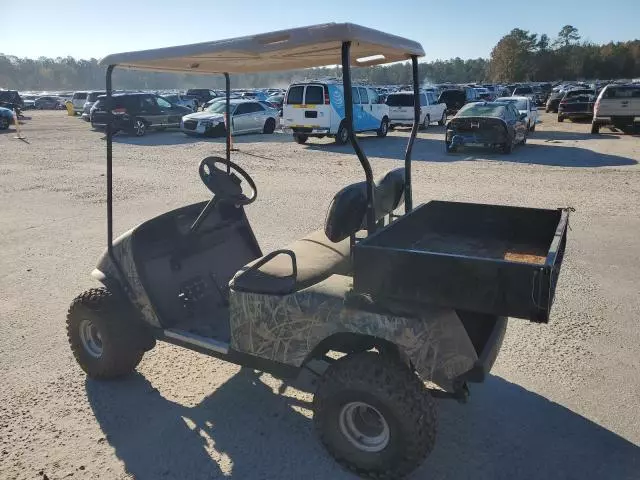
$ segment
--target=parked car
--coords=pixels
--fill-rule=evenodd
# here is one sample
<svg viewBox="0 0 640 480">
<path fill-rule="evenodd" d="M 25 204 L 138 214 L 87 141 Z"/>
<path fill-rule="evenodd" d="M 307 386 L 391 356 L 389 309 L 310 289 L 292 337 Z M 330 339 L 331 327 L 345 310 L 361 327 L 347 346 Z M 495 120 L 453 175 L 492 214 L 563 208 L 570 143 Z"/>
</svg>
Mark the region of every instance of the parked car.
<svg viewBox="0 0 640 480">
<path fill-rule="evenodd" d="M 548 98 L 546 103 L 545 110 L 548 114 L 550 112 L 557 113 L 558 111 L 558 106 L 563 97 L 566 92 L 564 90 L 551 92 Z"/>
<path fill-rule="evenodd" d="M 47 110 L 54 109 L 59 110 L 65 108 L 63 101 L 59 97 L 49 96 L 43 96 L 37 98 L 34 102 L 34 108 L 41 110 Z"/>
<path fill-rule="evenodd" d="M 0 107 L 7 108 L 11 110 L 15 110 L 19 111 L 23 109 L 24 103 L 20 95 L 17 91 L 13 90 L 0 90 Z"/>
<path fill-rule="evenodd" d="M 216 92 L 210 89 L 189 89 L 186 93 L 187 96 L 195 97 L 196 101 L 196 106 L 195 111 L 197 111 L 199 107 L 207 102 L 213 98 L 220 96 Z"/>
<path fill-rule="evenodd" d="M 209 108 L 212 104 L 219 102 L 223 102 L 226 100 L 226 96 L 219 96 L 213 98 L 206 102 L 202 105 L 202 109 L 205 110 Z M 237 99 L 241 99 L 243 98 L 237 95 L 230 95 L 230 100 Z"/>
<path fill-rule="evenodd" d="M 538 122 L 538 113 L 537 108 L 533 100 L 528 97 L 519 97 L 513 96 L 511 97 L 500 97 L 495 100 L 497 102 L 508 102 L 514 105 L 520 114 L 525 114 L 526 116 L 525 121 L 528 131 L 535 131 L 537 120 Z"/>
<path fill-rule="evenodd" d="M 192 112 L 189 108 L 172 104 L 158 95 L 147 93 L 125 93 L 112 95 L 113 128 L 117 131 L 124 131 L 141 137 L 150 129 L 162 129 L 180 126 L 182 117 L 186 114 Z M 91 123 L 94 128 L 99 128 L 107 126 L 106 96 L 100 96 L 92 109 L 91 118 Z"/>
<path fill-rule="evenodd" d="M 99 97 L 107 93 L 104 91 L 89 91 L 87 94 L 86 100 L 83 106 L 83 112 L 81 118 L 89 123 L 90 120 L 90 115 L 91 109 Z"/>
<path fill-rule="evenodd" d="M 29 95 L 23 95 L 21 96 L 23 104 L 22 110 L 27 110 L 34 109 L 35 107 L 35 99 L 38 98 L 34 95 L 27 94 Z"/>
<path fill-rule="evenodd" d="M 445 148 L 447 152 L 453 152 L 462 146 L 469 145 L 477 145 L 498 148 L 505 154 L 510 153 L 515 145 L 527 143 L 527 126 L 525 122 L 526 114 L 518 112 L 512 102 L 476 102 L 464 106 L 447 125 L 445 137 Z"/>
<path fill-rule="evenodd" d="M 11 109 L 3 107 L 0 107 L 0 130 L 4 130 L 8 129 L 11 124 L 13 123 L 14 119 L 14 111 Z"/>
<path fill-rule="evenodd" d="M 268 97 L 266 100 L 269 103 L 275 106 L 280 110 L 281 110 L 284 102 L 284 98 L 285 98 L 283 94 L 276 94 L 278 95 L 273 95 Z"/>
<path fill-rule="evenodd" d="M 171 103 L 176 105 L 180 105 L 189 108 L 193 111 L 196 111 L 198 107 L 198 101 L 196 97 L 191 95 L 171 94 L 166 94 L 161 96 Z"/>
<path fill-rule="evenodd" d="M 465 91 L 461 89 L 449 89 L 451 90 L 446 90 L 441 93 L 438 99 L 438 103 L 444 103 L 446 106 L 446 110 L 447 114 L 455 114 L 458 110 L 464 106 L 467 101 Z"/>
<path fill-rule="evenodd" d="M 283 108 L 282 122 L 286 132 L 292 133 L 295 141 L 301 144 L 305 143 L 309 137 L 334 137 L 337 144 L 345 144 L 349 139 L 347 127 L 344 121 L 344 109 L 345 101 L 342 82 L 334 80 L 295 83 L 289 86 Z M 389 107 L 380 101 L 378 94 L 372 86 L 352 86 L 353 126 L 355 132 L 375 131 L 379 137 L 384 137 L 388 134 L 389 120 Z"/>
<path fill-rule="evenodd" d="M 629 83 L 627 84 L 610 84 L 603 88 L 598 96 L 594 106 L 594 112 L 591 133 L 595 134 L 599 133 L 600 127 L 604 125 L 612 125 L 621 130 L 626 131 L 640 126 L 640 84 L 636 83 Z"/>
<path fill-rule="evenodd" d="M 274 132 L 278 123 L 278 110 L 270 107 L 264 103 L 256 100 L 234 99 L 230 101 L 231 121 L 231 132 L 235 135 L 247 133 L 261 133 L 270 134 Z M 223 136 L 226 131 L 225 122 L 226 102 L 222 101 L 213 103 L 209 108 L 201 112 L 195 112 L 183 116 L 180 127 L 184 133 L 192 135 Z"/>
<path fill-rule="evenodd" d="M 71 100 L 73 105 L 73 109 L 75 114 L 82 113 L 84 110 L 84 106 L 86 102 L 88 93 L 87 91 L 77 91 L 73 93 Z"/>
<path fill-rule="evenodd" d="M 389 108 L 389 127 L 402 126 L 412 126 L 414 119 L 414 94 L 411 90 L 407 92 L 399 92 L 390 94 L 386 99 L 385 103 Z M 433 122 L 437 121 L 440 126 L 446 124 L 446 103 L 438 103 L 432 93 L 422 91 L 419 93 L 420 99 L 420 128 L 425 129 Z"/>
<path fill-rule="evenodd" d="M 588 93 L 585 91 L 581 91 L 584 93 L 575 93 L 570 90 L 560 102 L 558 108 L 558 114 L 557 118 L 558 122 L 563 122 L 565 118 L 574 119 L 592 119 L 593 115 L 594 105 L 596 100 L 595 91 Z M 568 94 L 574 93 L 572 96 Z"/>
</svg>

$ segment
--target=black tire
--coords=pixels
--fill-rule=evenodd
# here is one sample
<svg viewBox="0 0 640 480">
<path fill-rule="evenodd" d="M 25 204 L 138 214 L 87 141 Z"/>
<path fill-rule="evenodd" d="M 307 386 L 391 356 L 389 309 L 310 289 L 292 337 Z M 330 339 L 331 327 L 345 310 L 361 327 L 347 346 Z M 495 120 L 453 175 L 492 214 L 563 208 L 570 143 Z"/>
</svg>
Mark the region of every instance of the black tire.
<svg viewBox="0 0 640 480">
<path fill-rule="evenodd" d="M 378 137 L 383 138 L 387 136 L 389 127 L 388 122 L 388 121 L 385 117 L 381 122 L 380 126 L 376 133 Z"/>
<path fill-rule="evenodd" d="M 438 121 L 438 125 L 440 126 L 444 126 L 446 123 L 447 116 L 446 111 L 444 111 L 442 116 L 440 120 Z"/>
<path fill-rule="evenodd" d="M 536 128 L 536 124 L 534 123 L 529 129 L 530 132 L 535 132 Z"/>
<path fill-rule="evenodd" d="M 308 135 L 300 134 L 294 134 L 293 137 L 297 144 L 305 144 L 308 139 Z"/>
<path fill-rule="evenodd" d="M 591 130 L 591 134 L 599 134 L 600 129 L 600 125 L 595 123 L 592 123 Z"/>
<path fill-rule="evenodd" d="M 521 140 L 521 145 L 525 145 L 527 141 L 527 133 L 525 133 L 525 134 L 522 141 Z"/>
<path fill-rule="evenodd" d="M 265 134 L 273 134 L 275 130 L 276 124 L 275 120 L 272 118 L 268 118 L 264 125 L 263 132 Z"/>
<path fill-rule="evenodd" d="M 549 113 L 550 111 L 549 107 L 546 107 L 545 110 L 546 113 Z"/>
<path fill-rule="evenodd" d="M 340 125 L 335 137 L 335 143 L 339 145 L 343 145 L 347 143 L 349 139 L 348 129 L 345 123 L 343 121 Z"/>
<path fill-rule="evenodd" d="M 559 115 L 558 114 L 557 120 L 558 122 L 562 122 L 564 121 L 564 117 L 563 117 Z"/>
<path fill-rule="evenodd" d="M 147 125 L 145 121 L 144 120 L 140 118 L 136 118 L 133 122 L 131 128 L 131 134 L 132 134 L 138 137 L 141 137 L 145 135 L 147 129 Z"/>
<path fill-rule="evenodd" d="M 9 128 L 10 123 L 9 119 L 3 116 L 4 117 L 0 117 L 0 130 L 5 130 Z"/>
<path fill-rule="evenodd" d="M 106 379 L 119 377 L 133 372 L 143 357 L 144 351 L 152 348 L 155 342 L 151 341 L 150 348 L 144 348 L 141 328 L 136 322 L 138 321 L 128 305 L 105 288 L 89 289 L 74 299 L 69 308 L 66 323 L 68 340 L 75 359 L 89 377 L 97 379 Z M 82 330 L 87 327 L 87 322 L 91 330 L 95 329 L 99 343 L 99 354 L 83 336 Z"/>
<path fill-rule="evenodd" d="M 510 154 L 513 150 L 513 139 L 509 138 L 507 142 L 501 145 L 500 151 L 504 154 Z"/>
<path fill-rule="evenodd" d="M 421 130 L 427 130 L 431 122 L 430 116 L 431 115 L 427 114 L 424 119 L 420 127 Z"/>
<path fill-rule="evenodd" d="M 370 352 L 364 352 L 344 357 L 331 365 L 322 378 L 313 401 L 314 425 L 320 440 L 337 462 L 360 476 L 381 480 L 402 478 L 417 468 L 433 449 L 436 435 L 436 409 L 434 401 L 420 380 L 407 365 L 394 357 Z M 374 450 L 358 447 L 364 437 L 349 432 L 360 421 L 360 426 L 372 428 L 374 419 L 382 419 L 377 425 L 384 432 L 377 437 L 387 441 L 377 444 Z M 369 422 L 365 423 L 364 416 L 369 417 Z M 357 413 L 346 414 L 355 409 Z M 355 421 L 349 422 L 347 417 Z"/>
</svg>

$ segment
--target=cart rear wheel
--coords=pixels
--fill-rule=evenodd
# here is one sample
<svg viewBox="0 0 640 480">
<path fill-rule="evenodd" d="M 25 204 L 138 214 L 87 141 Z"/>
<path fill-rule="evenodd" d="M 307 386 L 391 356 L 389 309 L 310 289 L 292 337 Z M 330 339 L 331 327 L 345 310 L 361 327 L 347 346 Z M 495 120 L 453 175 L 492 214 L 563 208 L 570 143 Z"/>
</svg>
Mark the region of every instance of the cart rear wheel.
<svg viewBox="0 0 640 480">
<path fill-rule="evenodd" d="M 415 469 L 434 448 L 436 433 L 436 416 L 435 403 L 417 376 L 401 361 L 391 356 L 384 356 L 369 351 L 344 357 L 333 364 L 322 378 L 314 399 L 314 424 L 321 441 L 333 457 L 341 464 L 361 476 L 379 479 L 395 479 L 403 477 Z"/>
<path fill-rule="evenodd" d="M 140 336 L 140 330 L 136 325 L 134 316 L 129 307 L 105 288 L 88 290 L 74 299 L 67 314 L 67 335 L 73 354 L 81 368 L 92 378 L 103 379 L 118 377 L 133 372 L 141 360 L 144 353 Z"/>
</svg>

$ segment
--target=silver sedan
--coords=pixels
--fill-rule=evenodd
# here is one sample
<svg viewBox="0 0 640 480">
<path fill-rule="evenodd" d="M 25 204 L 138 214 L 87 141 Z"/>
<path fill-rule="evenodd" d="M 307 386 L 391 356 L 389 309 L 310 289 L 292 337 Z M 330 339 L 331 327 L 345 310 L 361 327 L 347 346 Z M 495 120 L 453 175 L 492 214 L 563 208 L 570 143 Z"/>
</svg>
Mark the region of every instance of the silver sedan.
<svg viewBox="0 0 640 480">
<path fill-rule="evenodd" d="M 232 134 L 259 133 L 272 134 L 276 128 L 278 121 L 278 111 L 263 102 L 253 100 L 233 99 L 230 103 Z M 225 120 L 226 102 L 221 101 L 214 103 L 204 111 L 187 114 L 182 118 L 181 129 L 185 134 L 216 136 L 225 135 Z"/>
</svg>

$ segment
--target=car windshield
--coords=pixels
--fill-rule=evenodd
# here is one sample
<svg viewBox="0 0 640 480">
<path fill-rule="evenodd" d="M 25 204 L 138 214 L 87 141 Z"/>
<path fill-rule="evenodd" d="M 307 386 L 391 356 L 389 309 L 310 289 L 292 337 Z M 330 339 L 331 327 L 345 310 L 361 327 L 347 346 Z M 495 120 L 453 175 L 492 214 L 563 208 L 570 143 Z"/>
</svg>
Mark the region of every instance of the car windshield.
<svg viewBox="0 0 640 480">
<path fill-rule="evenodd" d="M 225 113 L 226 109 L 226 102 L 220 101 L 219 102 L 215 102 L 210 105 L 206 110 L 207 112 L 212 113 L 221 114 Z M 230 108 L 232 112 L 235 106 L 235 105 L 231 103 Z"/>
<path fill-rule="evenodd" d="M 533 89 L 530 87 L 518 87 L 514 89 L 514 94 L 528 94 L 533 93 Z"/>
<path fill-rule="evenodd" d="M 162 97 L 171 103 L 176 103 L 180 100 L 179 99 L 178 95 L 165 95 Z"/>
<path fill-rule="evenodd" d="M 496 101 L 502 102 L 506 102 L 513 103 L 517 110 L 527 110 L 527 104 L 526 100 L 522 99 L 508 98 L 500 98 Z"/>
<path fill-rule="evenodd" d="M 477 103 L 469 104 L 464 107 L 458 112 L 457 116 L 460 117 L 486 116 L 489 117 L 502 117 L 505 108 L 503 105 L 495 104 Z"/>
<path fill-rule="evenodd" d="M 388 96 L 386 100 L 386 104 L 391 107 L 413 107 L 414 103 L 413 94 L 406 93 L 408 94 L 392 94 Z"/>
</svg>

